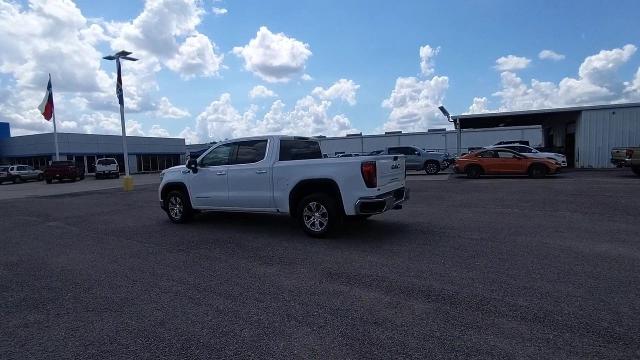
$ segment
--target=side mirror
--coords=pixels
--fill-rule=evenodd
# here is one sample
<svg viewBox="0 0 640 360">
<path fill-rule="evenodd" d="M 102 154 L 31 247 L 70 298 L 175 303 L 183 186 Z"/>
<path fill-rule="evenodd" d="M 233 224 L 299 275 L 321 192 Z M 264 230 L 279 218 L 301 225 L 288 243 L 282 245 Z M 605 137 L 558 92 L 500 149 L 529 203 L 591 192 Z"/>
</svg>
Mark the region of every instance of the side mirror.
<svg viewBox="0 0 640 360">
<path fill-rule="evenodd" d="M 417 150 L 414 154 L 418 156 L 421 156 L 421 153 L 418 151 Z"/>
<path fill-rule="evenodd" d="M 198 166 L 197 159 L 189 159 L 187 162 L 186 167 L 194 173 L 197 173 L 198 171 Z"/>
</svg>

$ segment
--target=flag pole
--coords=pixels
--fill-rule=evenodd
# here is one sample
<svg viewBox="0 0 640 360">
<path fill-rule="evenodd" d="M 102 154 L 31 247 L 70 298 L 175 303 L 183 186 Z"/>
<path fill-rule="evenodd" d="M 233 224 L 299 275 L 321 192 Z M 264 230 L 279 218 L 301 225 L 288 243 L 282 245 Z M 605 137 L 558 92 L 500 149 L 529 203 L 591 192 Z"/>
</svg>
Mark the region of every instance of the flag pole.
<svg viewBox="0 0 640 360">
<path fill-rule="evenodd" d="M 54 104 L 52 111 L 53 122 L 54 132 L 55 154 L 56 152 L 56 161 L 60 161 L 59 152 L 57 130 L 55 112 L 55 106 Z M 51 92 L 50 96 L 53 97 L 52 85 L 51 87 Z M 51 83 L 51 76 L 49 73 L 49 80 Z"/>
<path fill-rule="evenodd" d="M 56 161 L 59 161 L 60 159 L 59 154 L 58 137 L 56 125 L 55 108 L 53 111 L 53 117 L 54 137 L 55 149 L 56 157 Z"/>
</svg>

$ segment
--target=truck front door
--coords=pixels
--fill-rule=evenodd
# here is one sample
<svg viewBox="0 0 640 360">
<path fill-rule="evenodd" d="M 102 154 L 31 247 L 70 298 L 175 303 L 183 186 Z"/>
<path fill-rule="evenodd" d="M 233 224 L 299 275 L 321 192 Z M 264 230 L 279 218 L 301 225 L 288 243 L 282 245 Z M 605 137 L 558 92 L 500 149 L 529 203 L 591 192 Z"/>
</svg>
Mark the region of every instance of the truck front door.
<svg viewBox="0 0 640 360">
<path fill-rule="evenodd" d="M 201 158 L 198 164 L 198 172 L 194 173 L 188 170 L 183 170 L 188 173 L 186 176 L 193 207 L 221 208 L 228 207 L 228 179 L 227 170 L 229 162 L 235 151 L 235 146 L 232 144 L 222 144 L 212 149 Z"/>
</svg>

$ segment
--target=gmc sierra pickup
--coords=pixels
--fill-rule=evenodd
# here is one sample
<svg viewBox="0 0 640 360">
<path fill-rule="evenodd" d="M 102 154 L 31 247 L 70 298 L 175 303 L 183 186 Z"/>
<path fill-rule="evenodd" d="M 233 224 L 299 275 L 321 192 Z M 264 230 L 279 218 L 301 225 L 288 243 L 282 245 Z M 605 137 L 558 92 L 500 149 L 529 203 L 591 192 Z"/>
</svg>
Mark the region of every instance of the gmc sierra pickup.
<svg viewBox="0 0 640 360">
<path fill-rule="evenodd" d="M 631 167 L 632 170 L 636 175 L 640 176 L 640 147 L 616 147 L 611 150 L 611 163 L 619 167 Z"/>
<path fill-rule="evenodd" d="M 285 136 L 265 136 L 231 140 L 218 143 L 196 159 L 190 159 L 185 166 L 177 166 L 163 171 L 158 193 L 161 207 L 165 210 L 170 220 L 176 223 L 186 222 L 195 211 L 206 210 L 224 211 L 286 213 L 297 219 L 306 233 L 315 237 L 322 237 L 334 231 L 345 216 L 362 219 L 393 209 L 399 209 L 408 197 L 408 190 L 405 183 L 405 161 L 403 156 L 384 155 L 336 158 L 323 158 L 319 143 L 309 138 Z"/>
</svg>

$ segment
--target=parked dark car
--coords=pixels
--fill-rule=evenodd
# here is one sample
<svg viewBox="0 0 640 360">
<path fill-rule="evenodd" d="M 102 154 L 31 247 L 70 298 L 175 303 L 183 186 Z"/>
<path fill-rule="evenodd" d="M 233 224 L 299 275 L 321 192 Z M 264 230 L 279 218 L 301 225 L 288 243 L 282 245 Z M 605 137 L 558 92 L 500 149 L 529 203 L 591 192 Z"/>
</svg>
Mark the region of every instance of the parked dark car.
<svg viewBox="0 0 640 360">
<path fill-rule="evenodd" d="M 47 183 L 47 184 L 51 184 L 54 179 L 59 181 L 67 179 L 73 181 L 80 180 L 84 179 L 84 171 L 76 166 L 73 161 L 54 161 L 44 170 L 44 177 Z"/>
</svg>

